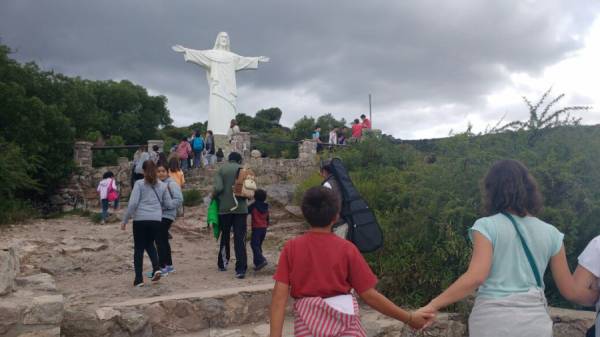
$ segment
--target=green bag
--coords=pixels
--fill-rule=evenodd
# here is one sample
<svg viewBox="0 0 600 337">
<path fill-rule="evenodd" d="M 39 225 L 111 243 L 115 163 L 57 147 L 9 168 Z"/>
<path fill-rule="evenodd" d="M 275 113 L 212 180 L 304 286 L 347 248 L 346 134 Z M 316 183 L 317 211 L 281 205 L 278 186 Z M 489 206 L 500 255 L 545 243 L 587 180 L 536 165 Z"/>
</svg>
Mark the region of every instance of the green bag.
<svg viewBox="0 0 600 337">
<path fill-rule="evenodd" d="M 220 234 L 219 217 L 219 207 L 218 202 L 216 198 L 213 198 L 210 203 L 207 214 L 207 223 L 210 227 L 212 224 L 214 237 L 218 240 Z"/>
</svg>

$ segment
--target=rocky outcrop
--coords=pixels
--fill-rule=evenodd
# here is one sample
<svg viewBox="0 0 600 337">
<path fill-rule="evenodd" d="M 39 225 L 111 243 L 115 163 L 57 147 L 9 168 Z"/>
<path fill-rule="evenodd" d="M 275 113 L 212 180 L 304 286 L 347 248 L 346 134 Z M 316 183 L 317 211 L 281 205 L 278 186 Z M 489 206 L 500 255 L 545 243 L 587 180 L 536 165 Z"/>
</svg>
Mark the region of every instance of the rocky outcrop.
<svg viewBox="0 0 600 337">
<path fill-rule="evenodd" d="M 17 274 L 19 270 L 19 261 L 17 255 L 17 250 L 15 246 L 10 246 L 8 247 L 0 248 L 0 296 L 8 294 L 14 291 L 16 286 L 15 279 Z"/>
</svg>

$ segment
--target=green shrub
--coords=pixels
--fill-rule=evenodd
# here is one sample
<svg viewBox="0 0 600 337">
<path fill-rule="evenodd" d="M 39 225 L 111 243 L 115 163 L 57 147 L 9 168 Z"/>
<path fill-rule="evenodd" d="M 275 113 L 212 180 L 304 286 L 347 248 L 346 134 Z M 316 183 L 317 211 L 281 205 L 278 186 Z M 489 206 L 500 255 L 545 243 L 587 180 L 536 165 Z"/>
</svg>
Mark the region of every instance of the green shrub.
<svg viewBox="0 0 600 337">
<path fill-rule="evenodd" d="M 186 206 L 194 206 L 201 205 L 203 202 L 203 197 L 201 191 L 197 190 L 184 190 L 183 192 L 184 204 Z"/>
<path fill-rule="evenodd" d="M 0 214 L 3 214 L 0 217 L 0 225 L 5 224 L 13 223 L 22 221 L 39 216 L 39 212 L 32 207 L 28 202 L 22 200 L 16 199 L 10 200 L 2 200 L 0 203 Z"/>
<path fill-rule="evenodd" d="M 537 142 L 529 142 L 529 132 L 525 131 L 477 136 L 462 134 L 443 139 L 397 143 L 387 138 L 367 140 L 336 152 L 346 165 L 355 185 L 375 212 L 384 233 L 384 247 L 377 252 L 366 255 L 367 261 L 380 279 L 379 288 L 397 302 L 415 306 L 422 305 L 445 289 L 466 270 L 471 252 L 468 231 L 476 219 L 482 216 L 479 185 L 490 166 L 497 160 L 510 158 L 522 161 L 537 180 L 544 198 L 544 210 L 538 217 L 554 225 L 565 234 L 564 242 L 571 269 L 577 265 L 577 257 L 591 239 L 598 235 L 598 216 L 600 212 L 600 143 L 600 127 L 580 127 L 559 127 L 536 132 Z M 570 306 L 559 294 L 548 272 L 545 279 L 547 297 L 553 306 Z M 320 183 L 320 178 L 316 174 L 298 186 L 295 196 L 297 202 L 305 190 Z"/>
<path fill-rule="evenodd" d="M 309 177 L 298 185 L 294 193 L 293 200 L 294 204 L 300 205 L 299 204 L 301 203 L 303 195 L 304 195 L 305 191 L 312 187 L 321 185 L 323 179 L 320 175 L 319 173 L 314 173 Z"/>
</svg>

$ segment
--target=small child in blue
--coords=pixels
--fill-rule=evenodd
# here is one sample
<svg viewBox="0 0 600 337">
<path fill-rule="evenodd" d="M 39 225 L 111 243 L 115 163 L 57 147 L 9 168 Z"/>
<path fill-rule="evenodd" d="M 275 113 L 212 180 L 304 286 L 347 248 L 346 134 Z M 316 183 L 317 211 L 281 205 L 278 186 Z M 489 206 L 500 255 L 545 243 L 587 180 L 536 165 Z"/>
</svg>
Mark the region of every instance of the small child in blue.
<svg viewBox="0 0 600 337">
<path fill-rule="evenodd" d="M 251 247 L 253 254 L 253 260 L 256 271 L 260 270 L 265 267 L 268 263 L 262 252 L 262 244 L 266 235 L 267 228 L 270 222 L 269 213 L 269 206 L 266 202 L 267 194 L 265 190 L 257 189 L 254 196 L 255 201 L 248 208 L 248 212 L 251 216 L 251 224 L 252 228 L 251 239 Z"/>
</svg>

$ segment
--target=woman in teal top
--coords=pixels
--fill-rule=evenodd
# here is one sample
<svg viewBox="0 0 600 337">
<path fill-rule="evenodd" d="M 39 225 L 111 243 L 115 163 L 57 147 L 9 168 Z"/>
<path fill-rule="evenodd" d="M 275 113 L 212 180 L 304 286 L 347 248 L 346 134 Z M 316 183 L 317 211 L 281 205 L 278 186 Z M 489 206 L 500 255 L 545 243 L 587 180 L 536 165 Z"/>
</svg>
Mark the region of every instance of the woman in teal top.
<svg viewBox="0 0 600 337">
<path fill-rule="evenodd" d="M 577 286 L 567 264 L 562 233 L 553 226 L 535 217 L 542 208 L 542 199 L 535 181 L 523 164 L 514 160 L 503 160 L 494 164 L 485 177 L 482 190 L 484 207 L 488 216 L 477 220 L 469 232 L 473 247 L 473 254 L 467 271 L 445 291 L 420 310 L 434 313 L 445 307 L 462 299 L 478 289 L 476 301 L 469 319 L 469 332 L 471 337 L 529 336 L 536 337 L 552 336 L 552 322 L 548 313 L 544 291 L 543 276 L 548 264 L 560 292 L 566 299 L 577 302 L 594 297 L 592 290 Z"/>
</svg>

